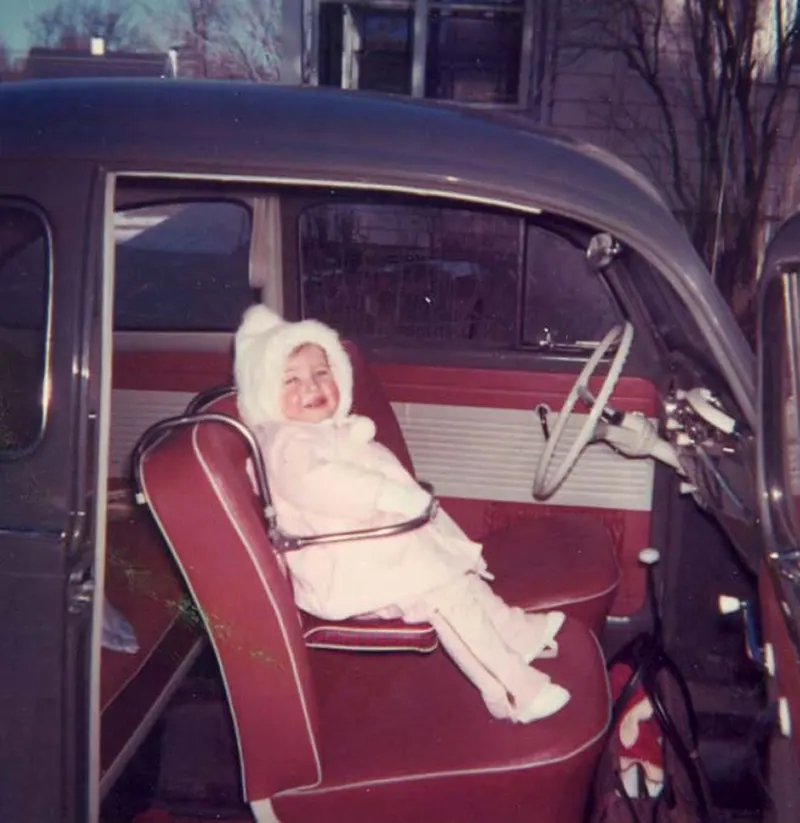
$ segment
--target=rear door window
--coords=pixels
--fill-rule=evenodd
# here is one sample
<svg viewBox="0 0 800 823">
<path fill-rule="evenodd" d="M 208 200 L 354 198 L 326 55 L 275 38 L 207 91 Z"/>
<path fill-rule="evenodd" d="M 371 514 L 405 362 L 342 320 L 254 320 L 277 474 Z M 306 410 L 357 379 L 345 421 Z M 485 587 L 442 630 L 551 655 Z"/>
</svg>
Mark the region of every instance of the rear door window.
<svg viewBox="0 0 800 823">
<path fill-rule="evenodd" d="M 249 260 L 252 222 L 250 210 L 243 203 L 232 201 L 194 201 L 190 202 L 166 202 L 117 212 L 115 216 L 116 265 L 115 292 L 115 329 L 119 331 L 152 331 L 201 332 L 231 331 L 236 327 L 244 310 L 258 298 L 249 284 Z"/>
<path fill-rule="evenodd" d="M 49 233 L 42 217 L 30 207 L 0 201 L 0 456 L 26 451 L 36 444 L 43 431 L 47 370 L 48 310 L 50 265 Z"/>
</svg>

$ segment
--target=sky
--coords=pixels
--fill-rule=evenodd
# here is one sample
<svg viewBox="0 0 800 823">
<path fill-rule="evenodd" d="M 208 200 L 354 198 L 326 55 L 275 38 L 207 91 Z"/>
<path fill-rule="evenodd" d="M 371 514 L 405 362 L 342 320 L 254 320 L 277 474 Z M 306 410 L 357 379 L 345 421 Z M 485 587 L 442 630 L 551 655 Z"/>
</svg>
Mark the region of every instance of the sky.
<svg viewBox="0 0 800 823">
<path fill-rule="evenodd" d="M 0 42 L 4 42 L 12 52 L 26 52 L 31 44 L 26 24 L 42 12 L 57 6 L 60 0 L 0 0 Z M 121 3 L 117 0 L 96 0 L 91 4 L 102 6 L 106 4 L 108 8 L 123 6 L 128 6 L 131 15 L 128 19 L 135 23 L 140 13 L 137 7 L 139 4 L 133 0 L 129 3 Z M 151 0 L 151 5 L 155 7 L 166 4 L 167 0 Z"/>
<path fill-rule="evenodd" d="M 0 40 L 4 41 L 12 51 L 26 51 L 29 45 L 29 39 L 25 23 L 43 11 L 55 5 L 56 0 L 0 0 Z"/>
</svg>

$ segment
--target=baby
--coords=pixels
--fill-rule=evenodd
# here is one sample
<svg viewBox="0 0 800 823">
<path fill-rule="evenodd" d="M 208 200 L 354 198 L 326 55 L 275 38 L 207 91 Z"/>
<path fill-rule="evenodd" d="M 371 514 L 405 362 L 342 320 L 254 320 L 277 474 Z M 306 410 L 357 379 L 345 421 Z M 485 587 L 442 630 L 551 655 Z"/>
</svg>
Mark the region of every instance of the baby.
<svg viewBox="0 0 800 823">
<path fill-rule="evenodd" d="M 402 618 L 406 623 L 431 622 L 449 656 L 478 689 L 492 716 L 524 724 L 555 713 L 569 701 L 569 692 L 529 664 L 537 658 L 557 655 L 556 636 L 564 621 L 563 612 L 532 614 L 510 607 L 491 590 L 480 544 L 471 541 L 441 509 L 430 523 L 416 530 L 393 536 L 311 546 L 284 554 L 299 608 L 324 619 L 339 620 L 354 617 Z M 264 457 L 279 524 L 285 532 L 303 535 L 320 534 L 383 526 L 418 516 L 432 500 L 389 450 L 376 442 L 373 421 L 351 414 L 353 380 L 351 362 L 335 331 L 313 319 L 289 324 L 262 305 L 247 310 L 235 339 L 235 370 L 240 414 L 257 438 Z"/>
</svg>

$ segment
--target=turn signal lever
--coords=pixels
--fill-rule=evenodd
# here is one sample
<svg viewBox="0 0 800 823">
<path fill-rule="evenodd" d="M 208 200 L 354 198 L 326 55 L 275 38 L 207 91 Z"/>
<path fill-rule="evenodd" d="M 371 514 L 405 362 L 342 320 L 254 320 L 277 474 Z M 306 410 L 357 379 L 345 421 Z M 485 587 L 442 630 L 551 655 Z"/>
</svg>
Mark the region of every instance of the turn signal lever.
<svg viewBox="0 0 800 823">
<path fill-rule="evenodd" d="M 683 472 L 674 449 L 670 443 L 662 439 L 653 425 L 642 413 L 630 412 L 621 415 L 620 423 L 612 425 L 601 420 L 596 427 L 596 437 L 602 439 L 622 454 L 631 458 L 652 457 L 664 463 L 682 474 Z"/>
</svg>

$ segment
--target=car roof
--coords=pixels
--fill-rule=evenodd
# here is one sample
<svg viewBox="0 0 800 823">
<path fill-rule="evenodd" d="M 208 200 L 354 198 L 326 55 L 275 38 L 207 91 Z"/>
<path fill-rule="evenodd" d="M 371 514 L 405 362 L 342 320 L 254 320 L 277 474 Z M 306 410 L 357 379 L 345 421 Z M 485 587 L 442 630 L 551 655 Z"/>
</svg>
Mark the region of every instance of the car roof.
<svg viewBox="0 0 800 823">
<path fill-rule="evenodd" d="M 534 210 L 550 210 L 608 231 L 633 246 L 663 272 L 709 334 L 712 348 L 738 372 L 739 394 L 752 379 L 754 363 L 751 352 L 695 250 L 659 192 L 644 176 L 602 149 L 539 127 L 521 114 L 482 111 L 410 98 L 326 89 L 241 82 L 127 78 L 88 78 L 45 81 L 23 81 L 0 85 L 0 160 L 29 158 L 38 161 L 90 160 L 113 171 L 242 177 L 420 192 Z"/>
<path fill-rule="evenodd" d="M 395 96 L 228 81 L 190 81 L 147 79 L 86 78 L 21 82 L 0 86 L 0 117 L 4 125 L 0 142 L 0 157 L 85 158 L 118 164 L 169 163 L 210 165 L 218 169 L 288 172 L 317 168 L 328 172 L 345 171 L 379 182 L 393 177 L 405 185 L 435 182 L 453 193 L 520 193 L 526 201 L 532 193 L 526 182 L 535 177 L 539 198 L 563 189 L 580 188 L 587 199 L 596 191 L 621 203 L 633 201 L 666 212 L 665 201 L 646 178 L 604 150 L 536 126 L 522 115 L 480 111 Z"/>
</svg>

